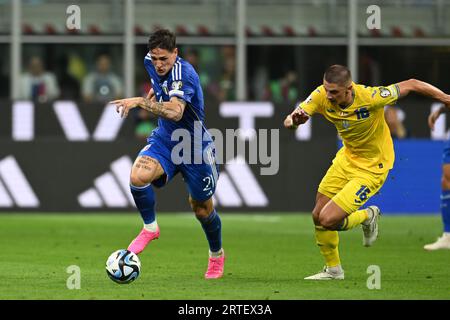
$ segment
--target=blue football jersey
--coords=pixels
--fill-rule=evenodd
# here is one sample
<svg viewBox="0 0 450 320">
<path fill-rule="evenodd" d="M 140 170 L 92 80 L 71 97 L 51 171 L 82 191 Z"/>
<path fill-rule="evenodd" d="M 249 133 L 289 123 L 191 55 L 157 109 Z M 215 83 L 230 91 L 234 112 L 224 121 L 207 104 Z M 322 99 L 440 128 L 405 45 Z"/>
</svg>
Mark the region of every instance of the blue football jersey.
<svg viewBox="0 0 450 320">
<path fill-rule="evenodd" d="M 204 121 L 205 114 L 204 111 L 204 99 L 199 77 L 192 65 L 180 57 L 177 57 L 174 65 L 170 71 L 164 76 L 159 76 L 156 71 L 151 60 L 150 53 L 148 53 L 144 60 L 145 67 L 150 77 L 155 96 L 157 101 L 162 102 L 170 101 L 170 98 L 175 96 L 185 101 L 186 105 L 182 119 L 177 122 L 159 116 L 158 123 L 158 127 L 152 132 L 152 136 L 159 136 L 172 145 L 177 143 L 177 141 L 170 143 L 171 137 L 173 131 L 180 128 L 189 130 L 193 143 L 195 122 L 197 122 L 197 134 L 201 128 L 202 136 L 210 137 L 202 143 L 212 141 L 209 133 L 204 134 L 207 130 Z"/>
</svg>

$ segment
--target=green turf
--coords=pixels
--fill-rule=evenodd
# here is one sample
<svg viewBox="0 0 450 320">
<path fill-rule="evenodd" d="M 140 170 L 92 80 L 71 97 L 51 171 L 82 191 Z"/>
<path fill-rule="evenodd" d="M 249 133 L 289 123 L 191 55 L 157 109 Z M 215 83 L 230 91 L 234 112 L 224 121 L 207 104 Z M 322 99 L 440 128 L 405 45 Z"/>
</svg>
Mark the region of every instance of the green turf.
<svg viewBox="0 0 450 320">
<path fill-rule="evenodd" d="M 1 214 L 0 219 L 1 268 L 0 277 L 0 299 L 450 299 L 450 251 L 426 252 L 422 249 L 423 244 L 434 240 L 441 232 L 440 216 L 383 216 L 380 222 L 380 238 L 372 248 L 362 247 L 362 233 L 360 229 L 341 233 L 341 258 L 346 272 L 344 281 L 309 282 L 302 279 L 322 268 L 323 261 L 315 244 L 310 215 L 248 215 L 222 214 L 224 248 L 227 254 L 224 279 L 205 281 L 203 277 L 207 262 L 207 244 L 200 225 L 191 214 L 159 214 L 158 221 L 162 231 L 160 239 L 152 243 L 140 256 L 142 264 L 141 275 L 135 282 L 127 285 L 114 284 L 106 275 L 104 265 L 109 254 L 120 248 L 124 248 L 140 229 L 140 219 L 134 214 L 87 214 L 83 215 Z M 65 281 L 70 276 L 65 269 L 72 264 L 81 267 L 81 290 L 68 290 Z M 378 265 L 381 270 L 381 290 L 368 290 L 366 283 L 368 278 L 367 269 L 369 265 Z"/>
</svg>

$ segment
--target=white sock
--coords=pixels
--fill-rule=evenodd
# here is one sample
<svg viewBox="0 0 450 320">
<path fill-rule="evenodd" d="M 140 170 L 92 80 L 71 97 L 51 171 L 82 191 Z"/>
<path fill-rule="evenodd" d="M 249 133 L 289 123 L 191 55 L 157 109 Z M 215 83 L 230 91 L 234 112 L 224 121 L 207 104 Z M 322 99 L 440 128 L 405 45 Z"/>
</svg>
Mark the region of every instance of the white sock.
<svg viewBox="0 0 450 320">
<path fill-rule="evenodd" d="M 144 229 L 151 232 L 156 232 L 157 230 L 158 224 L 157 226 L 157 222 L 155 219 L 155 221 L 149 224 L 144 224 Z"/>
<path fill-rule="evenodd" d="M 218 258 L 222 256 L 223 254 L 223 250 L 222 247 L 219 251 L 215 252 L 213 252 L 209 251 L 209 256 L 214 258 Z"/>
<path fill-rule="evenodd" d="M 342 265 L 336 265 L 338 266 L 331 267 L 327 267 L 327 271 L 331 272 L 329 273 L 337 274 L 341 274 L 343 271 L 342 267 L 340 266 Z"/>
<path fill-rule="evenodd" d="M 369 225 L 372 220 L 374 213 L 372 209 L 366 208 L 366 210 L 368 213 L 368 218 L 364 221 L 361 223 L 366 226 Z"/>
</svg>

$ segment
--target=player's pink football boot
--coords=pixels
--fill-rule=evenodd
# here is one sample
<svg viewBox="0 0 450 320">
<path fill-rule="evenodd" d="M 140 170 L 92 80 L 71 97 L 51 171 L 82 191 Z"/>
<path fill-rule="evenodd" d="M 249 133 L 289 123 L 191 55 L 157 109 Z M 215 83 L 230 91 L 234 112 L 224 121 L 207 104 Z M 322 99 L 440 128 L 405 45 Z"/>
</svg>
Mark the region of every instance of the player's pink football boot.
<svg viewBox="0 0 450 320">
<path fill-rule="evenodd" d="M 205 274 L 205 278 L 208 279 L 215 279 L 220 278 L 223 276 L 224 270 L 225 254 L 224 251 L 221 257 L 214 258 L 216 257 L 210 257 L 209 259 L 207 272 Z"/>
<path fill-rule="evenodd" d="M 144 227 L 138 236 L 132 241 L 128 248 L 128 250 L 137 254 L 141 253 L 145 248 L 148 244 L 150 242 L 155 239 L 159 239 L 160 231 L 159 226 L 155 232 L 148 231 Z"/>
</svg>

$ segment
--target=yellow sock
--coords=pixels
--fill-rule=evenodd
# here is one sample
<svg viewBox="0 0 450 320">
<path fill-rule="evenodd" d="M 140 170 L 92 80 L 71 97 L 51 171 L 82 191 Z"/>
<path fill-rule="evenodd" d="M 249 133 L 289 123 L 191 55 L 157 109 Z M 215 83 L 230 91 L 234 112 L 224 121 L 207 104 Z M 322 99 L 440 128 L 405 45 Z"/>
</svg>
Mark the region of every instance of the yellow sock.
<svg viewBox="0 0 450 320">
<path fill-rule="evenodd" d="M 339 240 L 338 231 L 333 231 L 327 230 L 320 226 L 315 226 L 315 232 L 316 242 L 319 247 L 321 253 L 325 260 L 327 267 L 332 267 L 340 265 L 340 261 L 338 248 Z"/>
<path fill-rule="evenodd" d="M 363 222 L 368 218 L 368 213 L 366 209 L 362 210 L 359 210 L 352 213 L 345 218 L 342 227 L 339 228 L 339 230 L 349 230 L 359 225 Z"/>
</svg>

